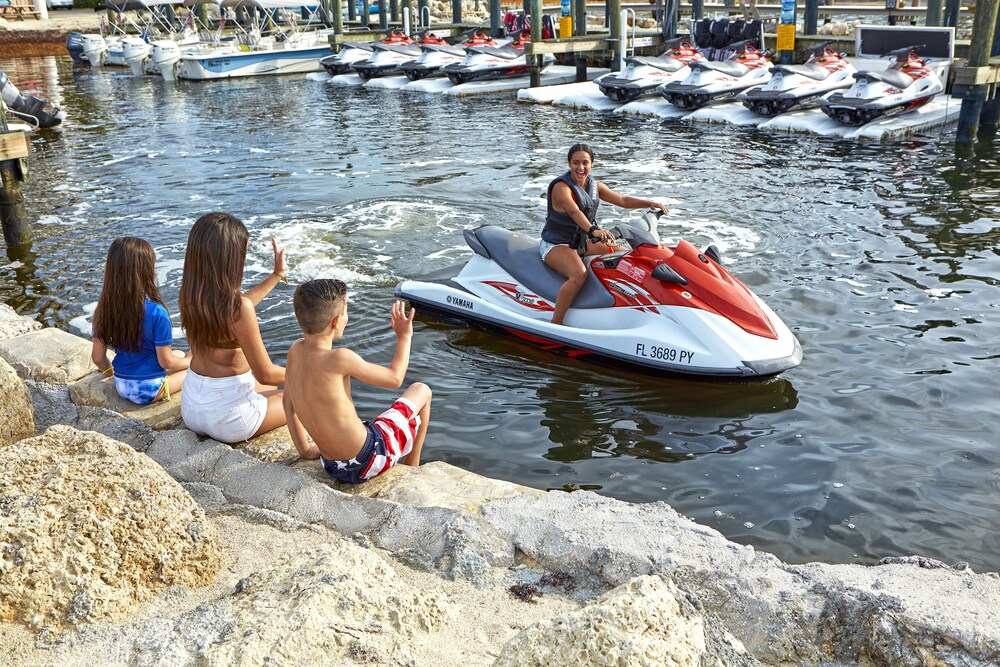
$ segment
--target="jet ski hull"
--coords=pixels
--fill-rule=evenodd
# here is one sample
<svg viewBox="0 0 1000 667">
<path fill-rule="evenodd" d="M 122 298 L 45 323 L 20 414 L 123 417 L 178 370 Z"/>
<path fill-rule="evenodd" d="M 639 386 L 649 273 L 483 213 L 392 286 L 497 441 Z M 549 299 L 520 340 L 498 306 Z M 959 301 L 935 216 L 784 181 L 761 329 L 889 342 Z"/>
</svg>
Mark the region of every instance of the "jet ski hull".
<svg viewBox="0 0 1000 667">
<path fill-rule="evenodd" d="M 396 287 L 396 296 L 411 301 L 421 313 L 431 313 L 452 321 L 468 322 L 478 327 L 508 335 L 556 353 L 593 362 L 631 367 L 644 372 L 716 377 L 762 377 L 776 374 L 799 365 L 803 351 L 794 335 L 762 301 L 754 299 L 768 317 L 777 334 L 775 339 L 748 334 L 721 315 L 683 306 L 617 306 L 602 308 L 571 309 L 571 327 L 551 324 L 552 302 L 536 295 L 488 260 L 476 254 L 466 266 L 420 280 L 404 281 Z"/>
</svg>

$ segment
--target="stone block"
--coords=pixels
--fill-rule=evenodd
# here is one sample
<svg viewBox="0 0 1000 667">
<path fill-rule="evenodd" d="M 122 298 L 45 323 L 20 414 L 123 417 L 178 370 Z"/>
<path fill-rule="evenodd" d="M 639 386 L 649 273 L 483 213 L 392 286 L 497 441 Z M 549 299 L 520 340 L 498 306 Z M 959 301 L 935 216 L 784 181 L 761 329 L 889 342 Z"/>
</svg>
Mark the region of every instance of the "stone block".
<svg viewBox="0 0 1000 667">
<path fill-rule="evenodd" d="M 99 373 L 93 373 L 79 381 L 72 383 L 69 388 L 71 401 L 79 406 L 89 406 L 109 409 L 127 418 L 140 420 L 155 430 L 162 430 L 176 427 L 180 422 L 180 395 L 171 396 L 171 400 L 162 400 L 146 405 L 138 405 L 121 398 L 116 391 L 112 378 L 103 376 Z"/>
<path fill-rule="evenodd" d="M 6 339 L 13 338 L 32 331 L 43 328 L 40 323 L 29 317 L 22 316 L 16 313 L 11 307 L 4 303 L 0 303 L 0 339 Z"/>
<path fill-rule="evenodd" d="M 0 340 L 0 357 L 4 358 L 22 378 L 50 384 L 65 385 L 76 381 L 91 373 L 93 368 L 90 357 L 92 345 L 91 341 L 55 328 L 45 328 L 8 339 Z"/>
<path fill-rule="evenodd" d="M 34 413 L 30 394 L 25 384 L 11 366 L 0 358 L 0 448 L 7 446 L 34 435 Z"/>
<path fill-rule="evenodd" d="M 233 444 L 233 448 L 261 461 L 289 463 L 298 457 L 286 425 L 276 429 L 247 441 Z"/>
<path fill-rule="evenodd" d="M 41 434 L 51 426 L 57 424 L 72 425 L 77 421 L 79 413 L 76 406 L 71 402 L 68 387 L 64 385 L 53 385 L 26 380 L 26 384 L 30 393 L 34 412 L 35 435 Z"/>
<path fill-rule="evenodd" d="M 334 484 L 335 488 L 347 493 L 381 499 L 417 507 L 441 507 L 464 510 L 478 513 L 482 505 L 491 501 L 527 493 L 543 495 L 543 491 L 504 481 L 487 478 L 440 461 L 434 461 L 416 467 L 397 465 L 377 477 L 358 485 Z"/>
</svg>

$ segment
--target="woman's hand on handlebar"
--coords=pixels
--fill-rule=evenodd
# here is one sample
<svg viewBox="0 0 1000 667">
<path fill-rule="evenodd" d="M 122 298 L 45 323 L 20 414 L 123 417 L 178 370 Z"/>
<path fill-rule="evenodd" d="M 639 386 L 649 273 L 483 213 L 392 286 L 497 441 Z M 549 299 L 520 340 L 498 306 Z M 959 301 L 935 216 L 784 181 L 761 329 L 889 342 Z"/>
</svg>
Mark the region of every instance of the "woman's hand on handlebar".
<svg viewBox="0 0 1000 667">
<path fill-rule="evenodd" d="M 664 204 L 650 200 L 649 208 L 656 212 L 657 217 L 658 217 L 669 212 L 669 209 L 666 208 Z"/>
</svg>

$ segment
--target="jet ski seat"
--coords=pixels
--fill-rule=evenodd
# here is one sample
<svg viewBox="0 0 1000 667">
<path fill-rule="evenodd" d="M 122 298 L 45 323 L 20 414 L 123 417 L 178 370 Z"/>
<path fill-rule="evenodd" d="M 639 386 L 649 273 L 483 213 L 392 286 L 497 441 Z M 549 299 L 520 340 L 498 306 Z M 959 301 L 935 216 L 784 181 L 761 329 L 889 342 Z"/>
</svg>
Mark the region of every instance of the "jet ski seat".
<svg viewBox="0 0 1000 667">
<path fill-rule="evenodd" d="M 739 77 L 745 75 L 750 69 L 739 62 L 731 61 L 718 61 L 698 60 L 688 65 L 693 69 L 703 69 L 716 71 L 728 76 Z"/>
<path fill-rule="evenodd" d="M 805 64 L 801 65 L 776 65 L 770 68 L 771 73 L 782 72 L 792 74 L 798 74 L 817 81 L 821 81 L 830 76 L 831 72 L 830 70 L 819 65 L 813 64 Z"/>
<path fill-rule="evenodd" d="M 513 232 L 499 226 L 487 225 L 474 230 L 465 230 L 464 235 L 468 244 L 478 254 L 494 261 L 520 283 L 543 298 L 554 303 L 559 290 L 565 281 L 564 277 L 544 264 L 540 256 L 538 239 Z M 583 287 L 573 302 L 573 308 L 606 308 L 614 306 L 614 298 L 603 286 L 585 261 L 587 268 L 587 277 Z"/>
<path fill-rule="evenodd" d="M 910 86 L 914 81 L 912 77 L 900 71 L 891 69 L 882 71 L 870 71 L 858 72 L 854 74 L 854 79 L 866 79 L 871 82 L 881 81 L 898 88 L 904 89 Z"/>
</svg>

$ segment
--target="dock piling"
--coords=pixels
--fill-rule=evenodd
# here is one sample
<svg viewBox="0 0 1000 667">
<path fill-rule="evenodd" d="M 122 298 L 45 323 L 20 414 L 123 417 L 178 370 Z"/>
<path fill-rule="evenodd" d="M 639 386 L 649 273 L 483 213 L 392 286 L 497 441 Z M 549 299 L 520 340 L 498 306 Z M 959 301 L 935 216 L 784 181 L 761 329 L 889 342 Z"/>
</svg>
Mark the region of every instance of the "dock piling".
<svg viewBox="0 0 1000 667">
<path fill-rule="evenodd" d="M 968 69 L 975 71 L 988 66 L 993 47 L 1000 0 L 980 0 L 975 16 L 967 63 Z M 956 135 L 956 145 L 975 143 L 979 125 L 989 98 L 997 95 L 994 84 L 980 82 L 978 75 L 972 84 L 967 86 L 963 97 Z M 992 114 L 992 108 L 986 107 L 987 116 Z"/>
<path fill-rule="evenodd" d="M 31 241 L 31 232 L 26 211 L 24 206 L 20 183 L 23 179 L 23 171 L 20 160 L 27 157 L 30 144 L 23 132 L 9 132 L 5 113 L 0 110 L 0 180 L 0 222 L 7 247 L 24 245 Z"/>
<path fill-rule="evenodd" d="M 489 0 L 490 29 L 490 33 L 493 38 L 497 38 L 502 37 L 501 20 L 501 7 L 500 0 Z"/>
<path fill-rule="evenodd" d="M 531 24 L 530 28 L 532 41 L 541 40 L 543 30 L 542 26 L 543 18 L 543 7 L 542 0 L 530 0 L 530 12 Z M 543 55 L 529 55 L 530 87 L 537 87 L 541 85 L 540 81 L 541 67 Z"/>
</svg>

